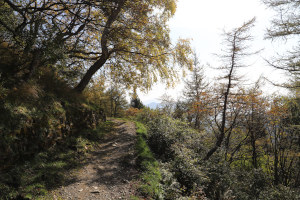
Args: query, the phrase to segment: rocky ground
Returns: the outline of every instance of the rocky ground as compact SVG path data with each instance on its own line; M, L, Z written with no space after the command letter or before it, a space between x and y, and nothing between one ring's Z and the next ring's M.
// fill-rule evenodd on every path
M136 180L138 173L135 163L135 151L134 146L136 139L136 134L135 123L116 119L112 119L116 126L114 130L111 134L107 134L97 149L93 152L86 165L74 174L74 181L51 192L52 199L70 199L74 200L78 199L87 200L91 200L96 199L101 200L130 199L135 193Z

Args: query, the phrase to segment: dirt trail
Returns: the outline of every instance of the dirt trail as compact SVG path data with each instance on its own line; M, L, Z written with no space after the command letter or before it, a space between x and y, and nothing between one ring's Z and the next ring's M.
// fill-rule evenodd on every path
M68 185L60 188L52 192L53 196L53 199L74 199L91 200L96 199L101 200L130 199L131 196L135 194L135 180L138 174L135 164L135 155L134 146L136 139L136 130L133 122L126 122L121 120L113 119L112 121L116 124L115 129L112 133L105 136L102 143L100 145L99 149L94 152L86 165L76 173L75 181Z

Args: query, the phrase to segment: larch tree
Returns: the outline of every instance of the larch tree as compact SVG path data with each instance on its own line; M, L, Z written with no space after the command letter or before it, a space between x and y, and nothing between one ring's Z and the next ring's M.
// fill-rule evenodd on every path
M235 107L240 107L238 118L237 127L235 127L234 141L231 142L231 152L229 158L229 163L239 160L241 160L244 152L240 150L245 146L251 153L251 163L254 168L259 168L259 158L261 154L259 145L258 144L258 140L263 139L266 133L265 127L267 123L266 111L268 107L268 103L265 97L263 97L260 88L260 79L256 82L255 86L248 89L241 89L241 93L245 93L242 95L238 95L236 101L239 101Z
M203 121L205 110L207 109L208 99L208 87L209 85L205 80L203 69L196 54L195 53L193 57L194 63L193 70L189 79L185 81L185 86L183 94L185 99L186 99L189 109L188 114L189 112L190 117L188 117L192 122L193 120L193 126L197 129L201 129L201 121Z
M250 89L247 95L244 99L245 105L245 113L243 114L244 118L244 127L246 128L247 136L249 136L249 142L251 147L252 159L252 164L254 168L258 168L259 164L258 162L259 158L259 151L257 146L257 142L260 138L264 137L266 130L265 132L266 116L266 111L268 104L266 98L262 97L258 84L256 84L256 86Z
M271 153L273 162L270 163L270 168L272 169L274 178L274 184L277 185L281 182L281 175L282 170L280 170L280 162L285 156L285 151L287 151L288 150L287 145L290 145L288 141L285 139L289 138L287 137L287 133L285 129L284 119L287 117L287 107L285 103L284 104L284 99L280 97L279 97L272 99L270 108L267 114L268 114L268 118L269 122L267 127L268 135L268 141L269 141L268 145L270 153ZM292 154L288 155L292 157ZM286 162L290 162L287 159Z
M298 0L262 0L265 5L272 9L277 13L275 17L271 20L271 26L267 30L266 39L272 39L270 40L279 39L287 39L294 38L299 39L300 33L300 4ZM270 65L277 69L284 70L291 77L289 81L283 84L284 87L297 89L299 94L300 82L300 58L299 42L298 45L294 46L292 50L289 51L284 55L277 57L272 58L267 61Z
M278 39L282 39L286 40L293 39L298 40L298 43L289 51L282 55L272 58L267 61L270 65L277 69L285 71L290 78L289 80L282 84L276 84L290 89L295 95L292 100L290 109L291 115L290 119L298 119L299 114L300 96L300 47L299 43L300 29L300 2L297 0L263 0L263 3L276 12L276 16L271 20L271 25L267 31L266 38L273 40ZM284 125L284 129L289 129L289 137L296 134L298 136L294 136L298 141L298 153L299 151L299 144L300 139L299 134L300 127L299 120L291 120L289 123ZM279 161L275 160L274 168L277 170L274 175L275 183L279 182L279 174L277 165ZM296 177L296 185L299 185L300 175L299 170L298 171ZM276 151L276 146L274 143L274 157L276 158L280 149ZM299 168L300 164L300 160L298 158L297 164ZM277 134L278 139L280 135Z
M225 47L222 51L223 53L219 56L224 63L219 69L223 71L224 75L220 79L225 81L222 85L219 101L220 105L217 105L218 108L214 109L220 111L215 114L215 121L217 128L217 136L215 143L211 149L209 150L203 160L208 160L221 146L227 133L232 130L236 120L238 116L232 116L233 120L229 121L228 110L230 103L229 101L232 94L232 90L239 84L240 79L238 75L238 69L246 66L242 61L242 59L248 56L255 54L257 52L249 52L249 47L248 42L253 39L250 33L251 28L254 26L255 18L254 18L244 23L242 26L241 26L230 31L224 33L224 43Z

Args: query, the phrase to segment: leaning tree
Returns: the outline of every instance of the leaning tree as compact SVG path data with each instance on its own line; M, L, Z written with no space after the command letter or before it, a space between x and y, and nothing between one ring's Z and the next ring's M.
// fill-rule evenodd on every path
M171 44L167 21L174 15L176 7L176 0L96 0L92 1L74 0L0 0L0 7L1 11L0 18L0 33L1 51L16 53L20 59L16 62L11 62L8 67L2 67L0 73L2 79L10 79L14 83L26 81L32 78L44 68L50 66L67 79L72 78L75 90L82 92L96 73L100 70L105 70L127 86L134 85L141 88L148 89L159 80L164 80L168 85L176 80L178 70L174 67L174 63L184 66L191 66L189 55L191 51L188 40L181 40L175 45Z

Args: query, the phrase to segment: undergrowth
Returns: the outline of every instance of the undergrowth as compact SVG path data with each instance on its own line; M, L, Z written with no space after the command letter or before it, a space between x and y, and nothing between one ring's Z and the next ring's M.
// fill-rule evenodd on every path
M146 142L147 135L147 131L146 127L142 124L138 122L136 122L137 132L138 137L137 140L136 147L138 159L137 158L137 163L143 171L140 176L141 180L141 185L140 183L139 189L140 193L144 196L151 199L161 199L162 190L161 190L160 186L160 182L162 178L159 168L159 165L151 151L148 146Z
M83 131L75 136L68 138L62 143L56 145L45 151L38 153L30 159L20 164L17 164L0 173L0 199L39 199L46 195L48 190L54 189L62 185L72 183L72 176L70 176L70 170L76 170L84 163L84 159L87 154L92 151L102 137L111 131L113 126L113 122L107 121L99 124L96 129Z

